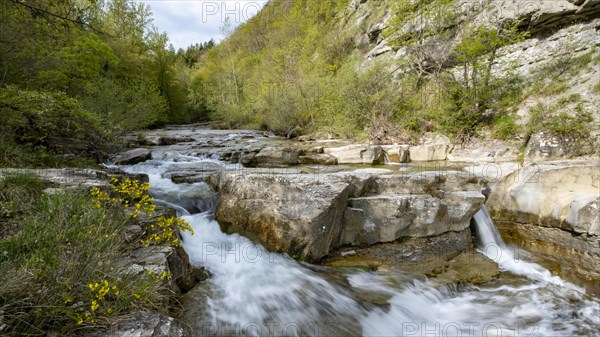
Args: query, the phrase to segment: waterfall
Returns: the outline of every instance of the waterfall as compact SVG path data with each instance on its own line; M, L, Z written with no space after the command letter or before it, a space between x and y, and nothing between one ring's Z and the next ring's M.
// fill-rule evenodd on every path
M507 248L497 228L493 222L485 205L474 215L473 219L476 224L475 230L477 235L481 242L484 247L489 245L493 245L500 248Z
M584 293L583 289L565 281L557 276L553 276L548 270L537 264L522 260L520 254L518 253L519 249L514 247L508 247L504 242L487 209L484 205L473 218L475 225L475 231L481 243L478 250L489 258L497 262L501 270L509 271L515 274L526 276L530 279L542 282L546 282L570 288L579 292Z
M410 280L401 272L330 271L322 273L285 255L269 252L261 246L240 235L224 233L209 212L192 214L188 210L193 208L183 197L206 198L207 203L212 202L214 195L208 195L204 184L175 184L162 173L185 164L176 156L155 156L155 160L123 168L130 172L143 172L149 174L152 187L150 191L157 199L164 198L164 204L175 205L179 214L193 226L196 234L183 233L183 244L192 264L207 268L212 275L207 282L211 292L206 303L199 304L205 317L198 317L196 335L202 336L480 336L600 336L600 302L586 296L583 290L551 274L539 265L522 260L516 250L503 242L485 207L475 215L474 220L477 234L482 243L478 250L498 263L503 272L498 280L485 285L456 287L441 285L432 280ZM390 297L386 304L379 306L364 306L357 298L356 293L384 295ZM186 161L202 161L207 159L188 157Z

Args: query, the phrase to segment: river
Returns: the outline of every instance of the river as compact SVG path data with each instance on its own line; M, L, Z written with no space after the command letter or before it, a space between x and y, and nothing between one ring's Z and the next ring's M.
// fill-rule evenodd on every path
M482 244L479 250L498 263L501 271L499 278L483 285L441 285L432 280L412 279L400 271L390 272L338 271L299 262L285 255L268 252L243 236L224 234L212 216L211 206L216 198L209 195L199 202L202 213L191 214L182 207L178 207L178 214L192 224L196 234L183 233L184 247L194 265L206 267L212 275L209 281L209 297L195 326L195 333L202 336L600 336L600 305L597 299L587 296L583 289L552 275L539 265L523 260L517 249L504 244L486 210L482 209L474 218L478 234ZM158 198L167 195L178 195L196 189L206 189L205 183L187 184L175 184L163 175L191 163L215 163L215 160L177 154L163 150L152 160L124 168L130 172L143 172L149 175L152 187L150 193ZM385 298L384 305L366 306L355 299L354 293L361 292ZM239 165L219 163L227 169L239 169ZM336 276L342 275L347 282L338 282Z

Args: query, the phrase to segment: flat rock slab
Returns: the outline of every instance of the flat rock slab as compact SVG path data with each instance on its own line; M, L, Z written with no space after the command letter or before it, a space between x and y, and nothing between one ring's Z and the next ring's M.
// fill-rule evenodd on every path
M138 148L121 153L116 155L112 162L116 165L133 165L142 162L146 161L152 158L152 154L151 150L144 148Z
M108 331L85 335L89 337L184 337L184 330L174 318L155 313L147 312L140 312L132 315L132 316L114 324Z

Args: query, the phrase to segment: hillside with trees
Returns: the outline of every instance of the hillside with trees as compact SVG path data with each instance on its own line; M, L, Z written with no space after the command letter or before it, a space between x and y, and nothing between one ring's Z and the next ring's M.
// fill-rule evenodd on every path
M147 4L122 0L92 1L75 1L71 0L49 1L5 0L0 3L0 118L0 166L54 166L100 162L105 159L115 141L114 137L123 131L160 127L166 124L179 124L195 122L205 119L203 107L190 97L188 89L191 68L203 52L213 46L213 42L201 44L177 51L169 44L167 35L152 25L152 14Z
M460 144L479 135L502 140L518 140L522 146L535 131L550 130L568 138L586 139L597 127L597 117L591 116L598 103L597 66L600 60L598 49L593 42L593 30L587 30L585 40L558 46L543 39L561 29L571 29L573 36L580 34L576 25L593 25L590 20L599 15L594 5L569 8L555 2L539 1L529 9L514 7L499 1L461 2L454 0L351 1L347 0L270 1L258 15L234 31L223 30L230 33L228 39L207 53L205 61L194 75L192 89L205 99L213 119L226 127L248 127L268 129L283 135L313 134L330 137L372 141L376 143L413 143L428 132L442 133ZM524 52L536 41L542 41L532 51L539 48L541 61ZM584 73L587 81L582 88L573 82ZM528 64L534 64L536 69L526 69ZM530 107L532 99L540 104ZM539 123L540 113L545 123Z

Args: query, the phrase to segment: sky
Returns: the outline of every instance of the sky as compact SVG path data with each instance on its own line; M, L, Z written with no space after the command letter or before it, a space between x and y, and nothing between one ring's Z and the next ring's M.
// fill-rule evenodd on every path
M208 41L212 38L218 42L223 38L219 30L228 15L234 26L244 22L256 14L267 1L263 0L246 1L226 0L216 1L212 0L140 0L150 6L153 13L153 23L160 32L167 32L170 41L176 49L185 48L191 44Z

